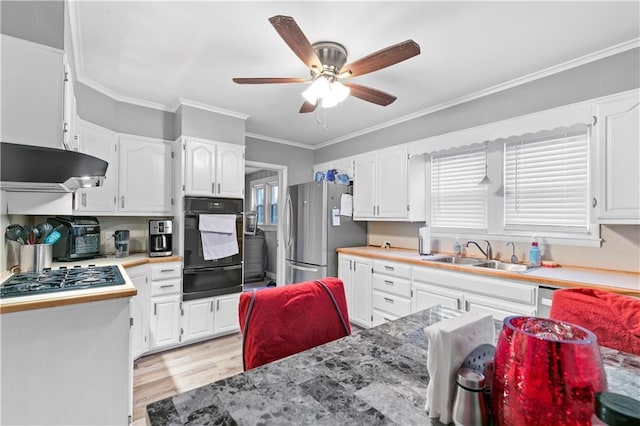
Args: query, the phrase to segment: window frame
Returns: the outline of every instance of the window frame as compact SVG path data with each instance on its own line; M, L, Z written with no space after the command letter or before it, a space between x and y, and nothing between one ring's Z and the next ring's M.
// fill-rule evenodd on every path
M251 194L250 204L251 206L251 210L257 212L256 205L256 189L264 189L264 211L265 219L264 223L257 222L257 225L265 229L276 229L278 225L278 222L272 222L272 205L278 205L278 199L275 199L275 204L271 198L272 188L277 186L279 195L280 190L279 185L279 178L277 174L263 178L252 180L249 183Z

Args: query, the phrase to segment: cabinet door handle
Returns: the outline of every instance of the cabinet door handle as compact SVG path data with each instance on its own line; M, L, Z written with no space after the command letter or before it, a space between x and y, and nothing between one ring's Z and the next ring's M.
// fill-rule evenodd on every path
M221 190L221 185L222 184L218 183L218 194L220 194Z
M216 302L216 311L219 311L220 310L219 306L220 302L219 298Z
M465 301L465 311L470 311L470 306L469 301Z
M456 303L457 309L459 309L460 311L461 307L461 301L458 297L458 299L456 299L457 305Z
M386 317L383 317L383 319L387 322L391 322L392 320Z
M210 304L210 312L213 312L213 301L211 301Z
M171 272L174 270L172 269L163 269L159 272L166 273Z
M379 217L379 204L377 207L377 214Z
M384 300L388 303L389 303L393 304L394 302L394 300L389 298L386 298L385 296Z
M169 288L175 286L172 284L169 284L165 285L161 285L161 288Z
M86 192L83 192L82 195L82 203L81 203L83 207L86 207L87 206L86 202L87 198Z
M373 215L375 216L375 210L376 208L374 204L372 214Z
M158 304L154 303L154 316L157 315L157 305Z
M125 206L125 196L123 196L125 195L121 196L121 208L124 208Z
M394 286L394 282L393 281L385 280L384 279L384 283L387 285Z
M395 268L391 266L386 265L384 266L385 270L395 271L394 270Z

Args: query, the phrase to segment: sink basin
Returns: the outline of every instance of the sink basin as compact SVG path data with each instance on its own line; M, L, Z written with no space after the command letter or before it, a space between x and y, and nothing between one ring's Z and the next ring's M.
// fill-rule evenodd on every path
M528 269L527 265L521 264L517 264L505 263L497 261L490 261L488 262L476 263L471 266L480 267L492 269L508 271L513 272L520 272L524 271Z
M484 262L480 259L472 258L459 257L449 256L445 257L430 259L422 259L426 261L445 263L450 264L467 265L474 265L480 262Z

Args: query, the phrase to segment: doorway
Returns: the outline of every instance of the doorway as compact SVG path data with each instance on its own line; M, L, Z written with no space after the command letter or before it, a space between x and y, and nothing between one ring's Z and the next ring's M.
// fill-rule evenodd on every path
M265 258L263 262L265 266L264 283L274 281L278 287L285 284L285 255L283 242L283 227L281 219L283 216L287 184L287 166L253 161L245 161L245 211L255 210L257 221L257 227L260 238L264 234L264 242ZM247 256L257 256L255 250L245 246L245 267L249 267ZM252 286L259 286L263 284L251 282L245 285L245 289Z

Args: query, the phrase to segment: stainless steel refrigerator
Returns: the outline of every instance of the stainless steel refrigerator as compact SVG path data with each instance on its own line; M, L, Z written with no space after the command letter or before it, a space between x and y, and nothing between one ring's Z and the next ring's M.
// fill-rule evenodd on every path
M285 284L289 284L331 276L337 276L337 254L336 249L340 247L363 246L367 244L367 222L354 222L350 216L340 215L342 194L351 194L351 187L331 183L324 181L288 186L283 222L286 253L286 265Z

